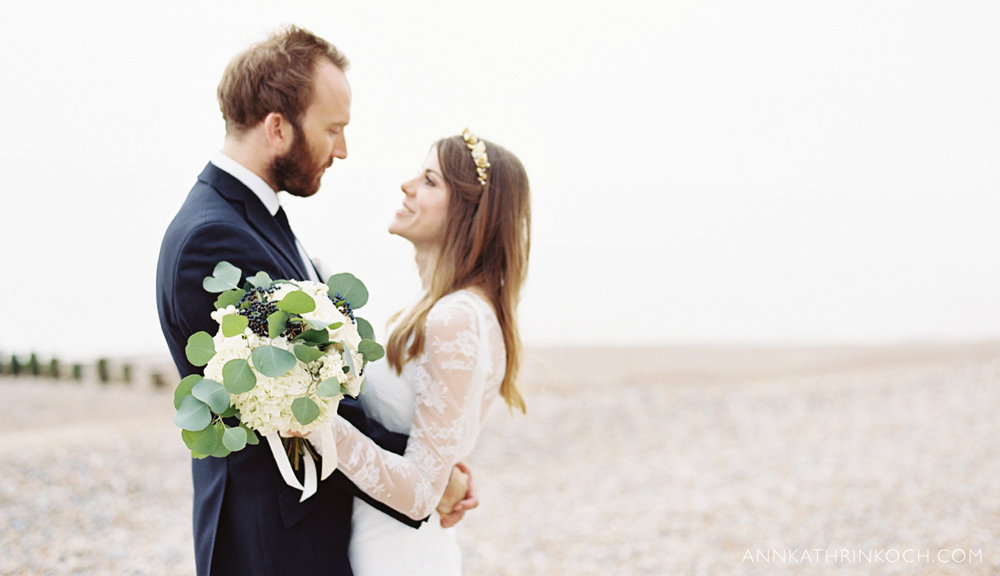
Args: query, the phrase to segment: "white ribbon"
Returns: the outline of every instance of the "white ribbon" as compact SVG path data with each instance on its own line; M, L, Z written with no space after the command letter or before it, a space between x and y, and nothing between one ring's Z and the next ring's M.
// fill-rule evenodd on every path
M301 503L316 493L318 486L316 468L313 458L308 453L301 455L304 462L304 486L296 477L278 433L274 432L265 435L280 473L287 485L302 491ZM320 428L320 435L324 450L321 479L326 480L336 468L337 459L335 442L332 435L331 426L325 425Z

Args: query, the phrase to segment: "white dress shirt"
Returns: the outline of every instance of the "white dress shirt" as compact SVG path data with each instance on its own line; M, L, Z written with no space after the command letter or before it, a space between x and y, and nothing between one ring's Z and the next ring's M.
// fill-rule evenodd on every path
M220 169L230 174L250 189L261 201L271 215L275 216L281 205L277 194L262 178L220 151L211 158L211 163ZM295 242L302 262L305 266L310 280L317 282L321 282L301 242L296 237Z

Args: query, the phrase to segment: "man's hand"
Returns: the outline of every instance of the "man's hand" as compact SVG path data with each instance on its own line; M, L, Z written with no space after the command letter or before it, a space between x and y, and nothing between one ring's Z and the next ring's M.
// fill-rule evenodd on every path
M476 508L480 502L473 481L471 471L465 462L459 462L454 467L443 497L437 508L440 517L441 527L448 528L454 526L462 519L466 511Z

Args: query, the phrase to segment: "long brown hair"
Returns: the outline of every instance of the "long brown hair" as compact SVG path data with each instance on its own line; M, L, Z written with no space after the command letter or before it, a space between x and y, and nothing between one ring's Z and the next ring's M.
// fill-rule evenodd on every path
M530 193L527 173L517 157L502 147L484 140L490 165L485 187L478 182L475 164L462 136L451 136L439 140L435 145L443 177L450 190L443 247L435 265L428 292L398 323L388 339L386 350L387 361L399 374L404 363L420 356L425 343L425 326L429 311L440 298L458 290L475 286L483 289L493 307L502 331L506 354L506 369L499 393L510 407L525 411L525 403L516 385L522 360L522 346L517 325L516 310L527 271L530 246Z

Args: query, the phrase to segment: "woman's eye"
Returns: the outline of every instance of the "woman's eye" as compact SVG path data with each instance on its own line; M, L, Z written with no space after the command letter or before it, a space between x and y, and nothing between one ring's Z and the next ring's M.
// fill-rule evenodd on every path
M428 185L433 186L434 186L434 182L428 177L425 177L425 181Z

